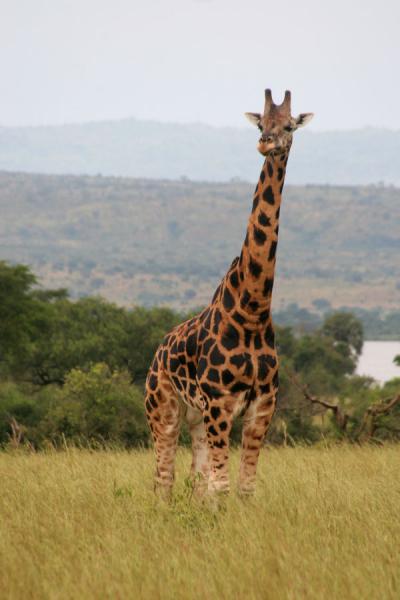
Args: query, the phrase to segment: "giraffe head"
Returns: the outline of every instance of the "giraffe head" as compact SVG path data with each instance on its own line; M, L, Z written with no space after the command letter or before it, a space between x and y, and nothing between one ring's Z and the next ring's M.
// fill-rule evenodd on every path
M271 89L265 89L265 100L264 113L245 113L245 116L254 124L258 127L261 133L257 148L262 155L266 156L270 154L281 153L289 149L291 145L293 132L297 129L307 124L313 118L313 113L302 113L297 117L292 117L291 112L291 92L286 90L283 102L278 106L272 101Z

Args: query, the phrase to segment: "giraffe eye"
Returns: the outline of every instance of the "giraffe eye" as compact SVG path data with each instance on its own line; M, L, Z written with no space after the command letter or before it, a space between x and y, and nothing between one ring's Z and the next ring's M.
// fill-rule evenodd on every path
M288 125L284 127L284 130L287 132L291 132L293 130L291 125Z
M259 122L257 126L261 133L263 130L262 126Z

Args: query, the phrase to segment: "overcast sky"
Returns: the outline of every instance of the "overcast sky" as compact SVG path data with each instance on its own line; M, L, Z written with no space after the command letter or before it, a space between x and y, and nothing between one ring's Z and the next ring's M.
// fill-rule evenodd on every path
M316 116L312 124L314 130L345 129L372 126L400 129L400 1L393 0L177 0L0 0L0 37L1 125L50 124L131 117L168 121L190 122L197 121L218 125L246 126L242 112L262 109L264 87L271 87L277 102L287 87L293 92L293 112L314 111Z

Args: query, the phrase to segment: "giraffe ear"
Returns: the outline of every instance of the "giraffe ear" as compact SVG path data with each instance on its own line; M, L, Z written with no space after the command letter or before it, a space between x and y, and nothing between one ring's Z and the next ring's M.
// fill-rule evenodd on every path
M261 114L259 113L246 112L245 115L246 118L254 125L258 127L260 126L261 116Z
M297 118L295 118L295 129L305 126L312 119L314 115L314 113L300 113Z

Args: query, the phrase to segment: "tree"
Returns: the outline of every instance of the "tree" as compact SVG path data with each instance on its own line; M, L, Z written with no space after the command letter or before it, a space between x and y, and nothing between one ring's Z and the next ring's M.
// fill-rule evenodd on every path
M36 282L35 276L30 272L29 268L22 265L12 266L1 260L0 265L0 356L2 360L11 353L22 349L24 345L29 341L30 334L32 327L31 323L34 310L34 303L30 295L31 286Z
M39 385L48 385L54 383L62 385L68 372L75 368L87 368L94 363L104 362L112 369L122 366L126 361L122 355L128 322L126 311L104 300L96 298L86 298L73 302L66 299L57 300L48 305L48 319L46 325L37 336L31 351L25 362L25 372L29 374L30 380Z
M130 372L133 380L137 382L142 382L144 381L155 352L158 346L168 331L184 320L184 316L168 308L148 308L138 307L127 313L125 336L123 340L123 345L120 350L124 361L124 365Z
M363 328L361 321L351 313L345 312L336 312L325 318L322 328L322 332L323 334L332 338L339 344L346 346L354 353L358 356L361 354L364 339Z
M62 436L81 443L86 441L117 442L129 447L149 443L149 432L143 408L143 395L140 389L131 384L130 374L125 371L111 370L105 363L96 363L87 369L73 368L65 379L65 384L57 396L57 401L52 403L42 427L45 437L56 442Z
M302 336L298 341L293 357L293 363L296 371L309 375L314 372L323 371L328 375L339 378L352 373L355 367L355 361L350 353L344 349L344 343L338 343L333 339L317 332L313 335ZM325 374L321 373L322 377Z
M106 363L110 369L128 369L133 382L143 383L155 351L165 334L181 320L182 316L167 308L136 308L130 311L99 298L85 298L74 302L64 299L56 300L47 305L49 319L36 338L31 351L25 362L25 370L30 380L39 385L48 385L54 383L63 384L67 373L75 368L88 368L95 363Z
M36 278L27 266L21 265L12 265L0 260L0 360L3 373L18 367L19 362L29 354L32 342L39 333L43 321L46 317L44 304L39 302L32 293L32 288L36 283Z

